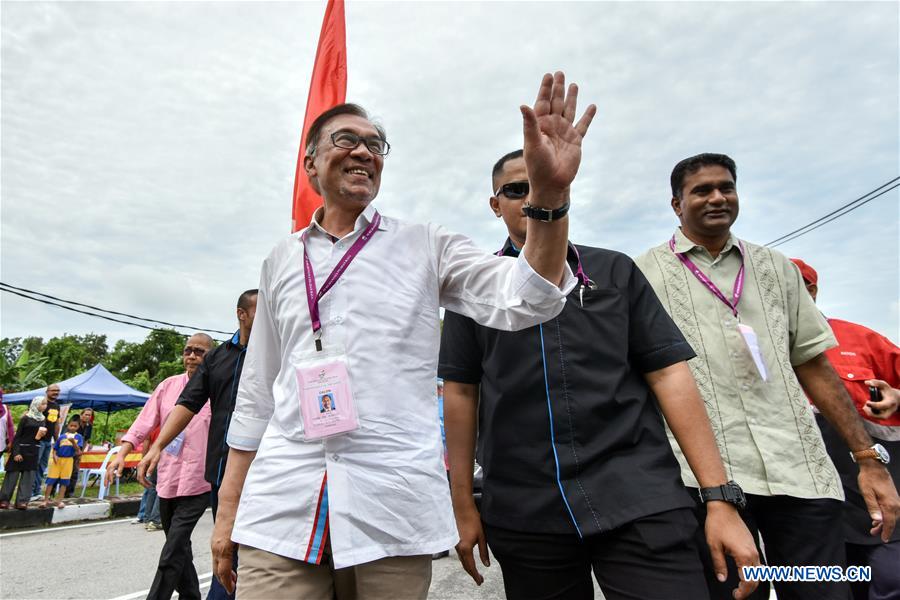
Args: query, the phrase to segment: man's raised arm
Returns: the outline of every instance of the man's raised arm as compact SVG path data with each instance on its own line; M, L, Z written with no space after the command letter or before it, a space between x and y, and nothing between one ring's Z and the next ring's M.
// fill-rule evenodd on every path
M524 254L530 266L547 281L558 284L563 281L568 238L568 218L566 214L548 221L542 219L551 216L550 212L568 208L571 184L580 166L582 141L596 112L596 106L590 104L579 121L575 123L578 89L574 83L566 89L564 73L558 71L554 75L544 74L534 107L521 106L524 136L524 157L532 190L530 208L524 208L532 218L528 218L526 242Z

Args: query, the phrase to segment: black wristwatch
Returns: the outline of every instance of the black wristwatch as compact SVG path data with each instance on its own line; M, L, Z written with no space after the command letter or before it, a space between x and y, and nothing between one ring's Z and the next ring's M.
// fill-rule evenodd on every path
M705 503L711 501L723 501L728 502L743 510L747 504L745 494L739 485L732 480L723 485L715 487L700 488L699 493L701 502Z
M556 209L551 209L535 207L527 203L523 205L522 212L526 217L541 221L550 222L560 219L566 215L570 207L570 203L566 202L564 205Z

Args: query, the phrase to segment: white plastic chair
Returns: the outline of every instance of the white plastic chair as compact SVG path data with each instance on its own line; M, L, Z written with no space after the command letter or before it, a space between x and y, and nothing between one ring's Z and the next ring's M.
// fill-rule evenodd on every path
M82 482L82 491L80 497L83 497L90 481L91 476L98 476L100 488L99 487L98 499L102 500L106 495L109 490L109 486L106 486L104 480L108 464L113 455L120 451L121 446L115 446L109 450L99 468L91 469L85 469L80 471L79 475L83 477ZM115 475L116 496L119 496L119 476Z

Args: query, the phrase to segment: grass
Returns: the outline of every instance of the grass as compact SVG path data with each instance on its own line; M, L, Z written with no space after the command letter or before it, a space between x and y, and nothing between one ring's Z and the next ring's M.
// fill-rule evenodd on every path
M119 497L129 496L133 496L142 494L145 488L139 483L135 481L120 481L119 492ZM85 498L97 498L99 494L99 485L95 482L85 490ZM80 497L81 493L81 487L79 484L75 491L75 497ZM5 477L5 473L0 474L0 485ZM111 485L111 493L115 493L115 485Z

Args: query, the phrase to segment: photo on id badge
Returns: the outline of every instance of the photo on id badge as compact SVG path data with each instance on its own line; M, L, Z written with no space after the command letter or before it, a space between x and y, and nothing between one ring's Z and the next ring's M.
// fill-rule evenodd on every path
M329 389L329 391L321 393L318 395L320 413L330 413L336 411L337 407L335 406L334 401L333 393Z

